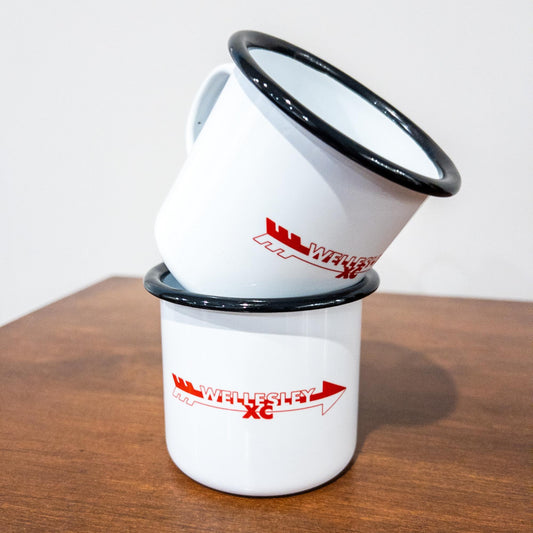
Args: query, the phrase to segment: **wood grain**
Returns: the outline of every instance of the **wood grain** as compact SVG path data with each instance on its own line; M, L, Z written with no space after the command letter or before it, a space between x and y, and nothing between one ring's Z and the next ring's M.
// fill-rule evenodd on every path
M528 449L531 445L530 406L531 397L533 304L524 303L377 294L365 299L364 307L358 451L350 468L334 482L304 494L277 498L247 498L228 495L203 487L183 475L167 457L164 436L158 301L145 292L139 279L112 278L0 328L0 531L230 531L234 532L465 531L531 531Z

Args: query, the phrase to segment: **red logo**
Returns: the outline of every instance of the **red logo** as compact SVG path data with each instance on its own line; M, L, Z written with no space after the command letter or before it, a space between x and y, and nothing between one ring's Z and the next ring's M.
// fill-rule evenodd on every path
M380 256L366 257L360 257L332 250L312 242L307 246L303 245L301 237L297 234L291 233L285 228L266 217L266 233L260 235L253 238L255 242L265 247L266 249L284 259L295 258L317 267L336 273L336 278L347 279L353 279L360 273L367 271L376 263Z
M174 384L173 396L179 400L190 406L200 404L208 407L244 413L242 418L271 420L275 414L285 412L321 407L323 416L328 412L344 393L347 388L327 381L322 382L322 391L315 392L316 388L300 389L288 392L245 392L219 389L202 385L195 387L190 381L186 381L172 373Z

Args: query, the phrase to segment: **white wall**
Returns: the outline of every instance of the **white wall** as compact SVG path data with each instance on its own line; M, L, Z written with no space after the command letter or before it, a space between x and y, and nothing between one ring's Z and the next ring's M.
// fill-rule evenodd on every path
M227 38L238 29L257 29L287 39L330 61L384 97L425 129L452 158L463 176L463 189L454 199L429 199L378 263L382 291L513 299L533 299L532 201L532 35L533 3L528 0L359 1L207 1L93 0L78 3L71 0L21 1L0 3L0 269L1 285L0 322L7 321L114 273L140 276L159 259L152 234L154 216L184 159L184 125L190 102L202 79L213 66L228 61Z

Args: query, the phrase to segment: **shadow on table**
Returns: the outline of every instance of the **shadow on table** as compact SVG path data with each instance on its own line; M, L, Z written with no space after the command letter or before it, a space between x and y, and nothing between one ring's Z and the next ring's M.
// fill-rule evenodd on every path
M410 427L428 425L448 416L454 412L457 402L457 390L454 381L449 372L428 359L424 354L389 343L369 341L362 341L361 352L357 446L351 461L336 477L322 485L327 486L343 476L351 469L363 447L366 439L370 433L382 426L391 425Z
M423 354L389 343L369 341L363 342L361 349L358 436L357 454L362 448L367 437L371 432L384 425L411 426L428 425L451 414L455 409L457 401L457 391L454 381L449 372L432 362Z

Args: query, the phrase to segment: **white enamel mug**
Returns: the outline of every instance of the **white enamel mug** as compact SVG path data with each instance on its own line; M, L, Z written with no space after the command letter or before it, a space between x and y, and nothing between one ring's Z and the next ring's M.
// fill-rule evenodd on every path
M279 39L256 32L238 32L228 41L234 64L217 68L204 83L192 107L187 130L188 158L156 217L155 234L161 257L187 290L223 296L268 298L309 295L351 286L358 275L370 269L428 195L449 196L458 191L461 179L451 160L422 130L382 99L339 70L307 52Z
M252 496L275 496L308 490L332 479L349 464L355 451L357 430L360 338L362 298L376 290L380 279L372 269L349 288L317 296L268 300L224 298L195 294L183 289L162 263L145 275L145 288L161 300L161 321L166 442L172 461L189 477L209 487L230 493Z

